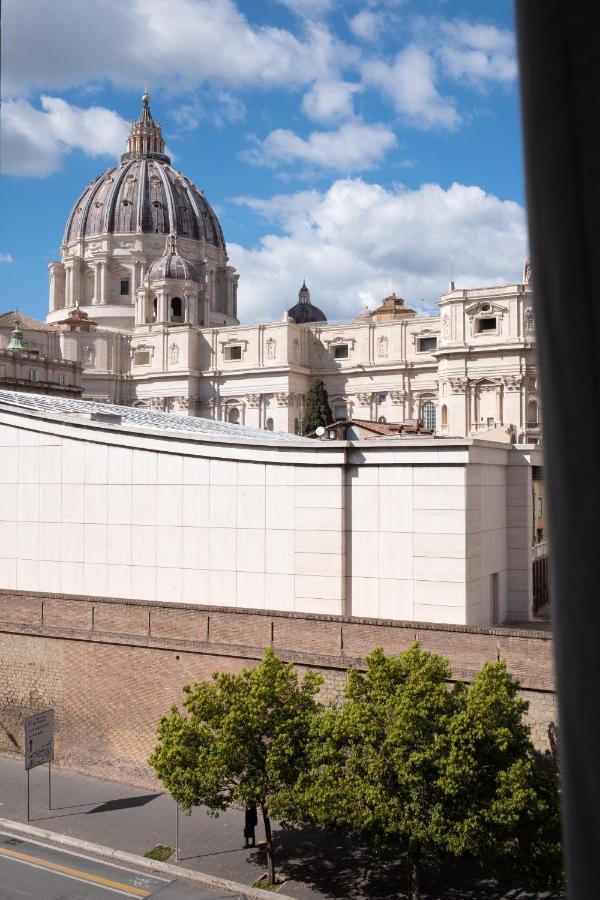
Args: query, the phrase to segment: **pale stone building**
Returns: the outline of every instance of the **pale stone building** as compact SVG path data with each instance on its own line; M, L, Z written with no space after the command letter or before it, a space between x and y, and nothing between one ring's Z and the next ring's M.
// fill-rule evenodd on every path
M328 324L325 313L313 305L305 283L300 290L298 303L275 322L240 326L237 316L237 272L230 266L221 227L203 193L169 163L159 125L151 117L148 95L144 95L140 119L132 124L128 147L121 160L87 186L69 214L59 261L50 265L50 307L47 324L58 324L81 309L97 327L88 330L72 329L62 343L64 359L82 362L85 398L205 417L276 431L302 432L304 402L312 377L324 379L335 416L403 423L417 420L439 435L461 437L500 429L518 444L539 441L540 414L529 264L520 283L473 289L450 288L440 299L438 316L418 315L393 294L378 309L344 324Z
M16 311L11 311L0 314L0 389L43 393L74 397L80 397L82 393L81 379L82 368L76 357L72 359L65 359L63 355L61 336L54 327L46 325Z

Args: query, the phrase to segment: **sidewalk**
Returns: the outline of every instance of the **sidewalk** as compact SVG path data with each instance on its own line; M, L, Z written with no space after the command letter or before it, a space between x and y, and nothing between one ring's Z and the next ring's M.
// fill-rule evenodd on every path
M48 768L44 766L31 770L31 819L30 824L84 840L141 855L159 843L175 847L175 807L170 796L59 769L52 772L52 810L48 810ZM274 825L275 856L278 875L289 879L282 890L285 895L302 900L388 900L401 897L405 882L404 867L401 860L375 858L364 845L333 835L324 835L311 829L283 830ZM183 867L249 885L265 873L266 863L264 849L243 849L244 811L230 810L216 818L208 816L203 809L195 809L190 817L179 815L179 861ZM444 872L444 883L430 893L423 893L424 900L500 900L517 897L521 900L534 900L536 895L513 890L504 892L493 883L463 867ZM26 823L27 781L23 761L0 757L0 818ZM264 836L259 822L257 841Z

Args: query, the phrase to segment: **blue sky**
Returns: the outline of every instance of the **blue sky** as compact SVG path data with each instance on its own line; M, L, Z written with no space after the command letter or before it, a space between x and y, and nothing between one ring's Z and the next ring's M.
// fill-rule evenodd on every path
M58 257L66 217L85 185L117 159L123 148L129 121L138 116L141 90L147 82L154 116L161 124L174 164L201 187L220 216L232 263L240 271L239 310L242 321L281 318L305 276L315 300L333 320L352 317L393 290L418 308L431 309L451 277L463 287L519 280L526 248L518 100L512 12L510 0L294 0L52 0L5 0L3 7L1 265L2 309L16 306L41 319L47 310L47 264Z

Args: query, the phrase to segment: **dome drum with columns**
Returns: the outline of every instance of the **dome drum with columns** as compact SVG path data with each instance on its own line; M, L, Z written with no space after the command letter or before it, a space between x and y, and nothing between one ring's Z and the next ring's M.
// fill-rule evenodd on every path
M204 324L237 324L237 274L229 265L223 233L216 215L201 191L187 177L171 167L159 124L151 116L148 94L144 94L140 118L132 123L127 152L122 155L120 163L110 168L89 185L75 204L68 218L61 250L61 261L50 264L50 310L47 320L50 324L64 318L64 310L78 305L87 309L92 319L108 328L127 330L134 326L134 299L152 263L163 254L165 235L175 235L180 243L180 250L193 268L203 268L209 305Z

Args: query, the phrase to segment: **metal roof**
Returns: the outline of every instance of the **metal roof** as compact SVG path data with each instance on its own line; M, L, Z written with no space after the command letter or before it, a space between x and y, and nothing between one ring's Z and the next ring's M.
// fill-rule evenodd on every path
M0 405L7 405L41 413L62 414L69 416L96 414L120 416L122 425L152 430L184 433L190 436L235 439L262 442L300 442L314 445L314 441L285 432L274 432L197 417L190 417L169 413L159 412L138 408L84 400L77 400L61 397L0 390Z

